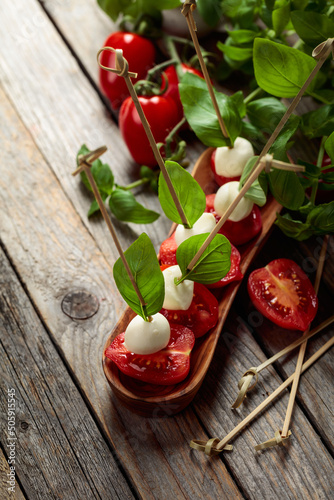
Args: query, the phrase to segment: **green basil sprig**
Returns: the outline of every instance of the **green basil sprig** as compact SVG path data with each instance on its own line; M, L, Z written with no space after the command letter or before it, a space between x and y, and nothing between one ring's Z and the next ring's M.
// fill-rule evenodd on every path
M186 279L205 284L214 283L225 277L229 270L231 263L230 259L231 251L231 245L227 238L221 234L217 234L202 255L191 271L187 267L210 233L205 233L192 236L180 244L176 253L176 258L182 273L181 277L176 284L180 283Z
M135 200L135 196L128 190L132 187L136 187L142 184L149 184L152 189L156 189L157 178L156 173L147 167L142 167L140 172L141 179L128 186L122 187L114 183L114 176L108 164L104 163L99 159L92 162L91 171L102 198L104 202L109 198L109 207L113 214L121 221L143 224L154 222L161 214L148 209ZM88 217L101 211L95 198L92 202L88 212ZM92 192L92 189L85 173L81 172L81 179L87 189ZM82 145L77 156L77 165L79 155L84 155L90 152L86 145Z
M300 241L306 240L313 235L326 235L334 232L334 200L331 203L314 206L309 212L304 222L297 219L293 219L290 214L285 214L282 216L278 214L276 222L275 222L286 235Z
M165 165L185 215L188 222L187 227L190 229L203 213L206 205L206 198L202 189L194 178L176 162L166 161ZM174 203L174 202L162 173L159 175L159 200L162 208L167 217L172 221L178 224L182 224L182 221Z
M259 206L263 206L266 202L267 184L266 174L263 172L261 172L257 179L253 183L247 191L244 196L252 201ZM242 174L240 180L239 186L239 190L242 188L253 169L258 157L254 156L255 157L250 158L245 166Z
M294 27L297 33L302 40L313 48L328 38L333 37L334 29L334 22L329 16L312 11L300 11L299 10L291 12L291 19Z
M154 248L151 241L146 233L142 233L139 237L124 253L139 290L146 304L142 306L134 289L121 259L119 258L114 265L113 270L113 274L118 290L131 309L139 315L145 320L150 316L160 311L164 300L164 280Z

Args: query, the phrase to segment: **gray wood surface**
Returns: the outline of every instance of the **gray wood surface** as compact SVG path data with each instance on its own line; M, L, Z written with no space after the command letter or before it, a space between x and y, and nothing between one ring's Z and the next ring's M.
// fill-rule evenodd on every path
M269 437L282 425L288 396L287 392L233 442L236 451L211 459L187 447L189 440L223 436L280 383L281 378L293 372L295 360L291 357L265 373L257 388L240 410L230 410L236 391L236 383L243 371L282 346L281 333L264 323L251 331L239 325L250 317L249 301L244 288L238 296L205 382L193 405L176 417L144 418L131 413L119 404L110 391L101 368L102 351L105 339L125 307L112 280L112 267L117 255L101 218L88 221L86 215L91 199L70 172L74 169L76 151L84 141L91 149L106 143L110 151L104 156L114 171L117 182L125 184L136 179L137 169L131 160L115 123L94 87L97 81L96 51L114 25L101 11L94 0L68 0L61 2L26 0L23 11L21 2L6 0L0 4L2 54L0 61L0 156L1 240L11 264L20 278L28 297L11 274L6 283L15 290L15 327L20 326L21 343L5 337L12 349L5 366L17 379L22 392L22 407L34 423L39 415L43 422L51 422L53 435L46 437L39 456L33 425L23 434L22 444L34 461L22 464L20 476L29 500L37 498L30 489L39 484L45 491L58 458L52 436L58 439L60 453L69 452L69 466L85 477L90 489L77 489L82 498L131 496L122 472L137 495L143 498L248 498L252 499L329 498L333 490L331 443L333 435L332 416L332 353L328 353L303 378L292 422L294 436L287 447L255 454L253 446ZM82 288L96 296L100 306L97 314L86 321L73 321L61 312L61 302L66 293ZM115 223L122 245L126 247L145 229L157 248L169 230L170 223L162 216L151 226ZM260 266L267 255L281 256L297 246L279 235L277 240L270 240L259 259ZM56 405L50 396L43 406L37 389L32 393L40 406L36 413L22 388L30 376L46 397L61 389ZM55 473L60 483L57 499L79 477L63 477L61 466ZM138 200L147 207L161 212L155 196L143 191ZM8 360L17 352L28 362L23 371L14 372ZM331 260L324 278L323 302L330 304ZM52 351L60 366L51 370L59 376L50 384L47 369ZM91 452L97 463L109 462L103 476L86 460ZM103 432L96 438L102 449L84 441L99 431L90 414ZM203 147L197 144L188 149L192 164ZM35 484L26 477L35 468L44 472ZM24 317L29 317L32 331L24 333L28 327L16 309L23 304ZM26 347L36 328L41 344ZM300 259L304 252L314 252L314 248L302 245L295 256ZM72 394L77 404L69 410L64 406ZM86 421L88 417L88 430L76 440L78 432ZM52 465L43 471L45 453ZM310 345L318 347L325 339L325 335ZM102 482L110 469L109 479Z

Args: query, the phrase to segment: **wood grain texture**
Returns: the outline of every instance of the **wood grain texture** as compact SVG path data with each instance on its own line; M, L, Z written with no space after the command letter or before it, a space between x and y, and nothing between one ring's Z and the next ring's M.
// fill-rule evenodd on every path
M8 462L1 449L0 450L0 498L4 500L24 500L25 498L20 487L18 483L15 484L14 491L8 491L8 487L12 487L8 482L8 475L10 471Z
M2 286L0 300L1 347L0 351L2 371L1 384L1 414L7 416L7 390L15 389L15 464L16 472L29 498L42 499L46 498L89 499L110 495L114 498L134 498L119 468L115 459L100 433L83 400L65 368L58 354L9 264L2 250L0 254L0 274L2 278ZM6 418L1 421L1 445L6 448L9 436Z
M284 448L274 448L259 452L254 452L254 446L274 436L274 432L282 426L288 400L288 390L252 423L231 443L234 447L233 452L223 452L223 458L231 471L238 479L240 487L248 498L256 500L265 499L322 499L331 498L334 478L332 473L334 462L310 423L299 408L295 408L293 433L289 443ZM211 437L217 437L221 439L229 432L281 384L281 380L272 367L261 373L260 380L256 387L238 410L232 410L231 406L237 394L237 381L250 366L256 366L267 359L237 314L230 314L217 347L211 366L204 383L194 401L194 405L208 429ZM314 366L309 369L309 373L316 372L321 364L325 367L333 353L328 351Z
M1 111L1 123L7 123L1 132L2 144L0 161L4 168L0 183L1 202L4 209L0 224L3 243L40 314L81 388L87 400L103 427L138 494L144 498L163 498L167 490L170 497L200 499L207 494L214 498L240 498L239 492L223 463L217 462L211 465L204 476L205 457L199 456L189 464L190 451L187 444L193 435L205 434L192 410L169 422L167 412L155 413L160 419L143 419L133 414L114 401L102 371L101 358L106 337L116 322L123 305L113 283L111 268L85 227L54 176L34 145L5 96L0 93ZM61 312L61 300L66 293L79 287L83 288L97 296L100 302L99 312L86 321L73 321ZM21 148L13 151L12 145L14 136Z

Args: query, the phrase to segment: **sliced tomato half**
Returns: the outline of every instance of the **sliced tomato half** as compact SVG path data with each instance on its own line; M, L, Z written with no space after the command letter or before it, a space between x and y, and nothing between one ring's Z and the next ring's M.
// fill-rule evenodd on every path
M171 327L171 336L167 347L155 353L147 355L141 355L135 354L127 350L124 344L124 332L118 335L111 344L105 351L105 356L114 362L122 373L138 380L152 384L163 385L171 385L181 382L188 375L190 367L190 354L195 342L195 338L192 331L184 326L173 324Z
M253 304L264 316L283 328L305 331L315 317L318 305L318 301L313 287L309 279L299 266L293 260L281 258L273 261L263 268L257 269L250 274L248 281L248 291Z
M170 265L177 265L176 254L177 248L177 244L175 240L175 233L173 233L172 236L163 241L163 242L160 247L159 256L161 264L169 266Z
M227 177L217 174L216 169L215 163L216 149L215 149L212 154L210 159L210 163L211 169L213 173L215 181L219 186L223 186L222 185L232 181L239 181L241 177L242 176L231 177Z
M168 310L163 308L159 313L163 314L172 325L174 323L186 326L186 327L191 329L195 336L197 338L202 336L215 326L218 320L218 301L208 289L203 285L198 283L194 283L194 295L190 307L186 310Z
M219 232L227 237L231 243L237 246L246 243L255 237L262 229L262 222L260 210L257 205L254 205L250 214L243 219L237 222L227 220L219 231ZM212 213L215 215L217 222L220 220L220 216L215 212L214 205L215 194L206 195L206 212Z
M231 243L231 257L230 255L231 262L231 266L229 271L226 276L219 281L215 283L206 285L210 289L223 287L230 283L230 282L242 280L243 276L240 269L240 263L241 257L239 252L235 246Z

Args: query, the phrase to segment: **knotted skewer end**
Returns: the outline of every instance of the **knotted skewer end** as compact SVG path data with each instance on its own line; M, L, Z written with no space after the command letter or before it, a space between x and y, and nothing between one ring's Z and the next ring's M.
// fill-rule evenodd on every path
M219 439L217 438L212 438L207 441L196 440L192 440L190 443L190 447L196 450L204 452L206 455L210 456L214 456L219 454L220 452L225 451L231 451L233 450L233 446L228 444L224 446L226 447L221 448L217 448L218 442L219 444Z
M291 434L291 430L289 430L287 436L282 436L281 433L283 431L277 430L275 434L274 438L273 438L255 446L255 450L258 451L265 449L270 448L277 446L284 446L284 443L288 440L289 440Z

